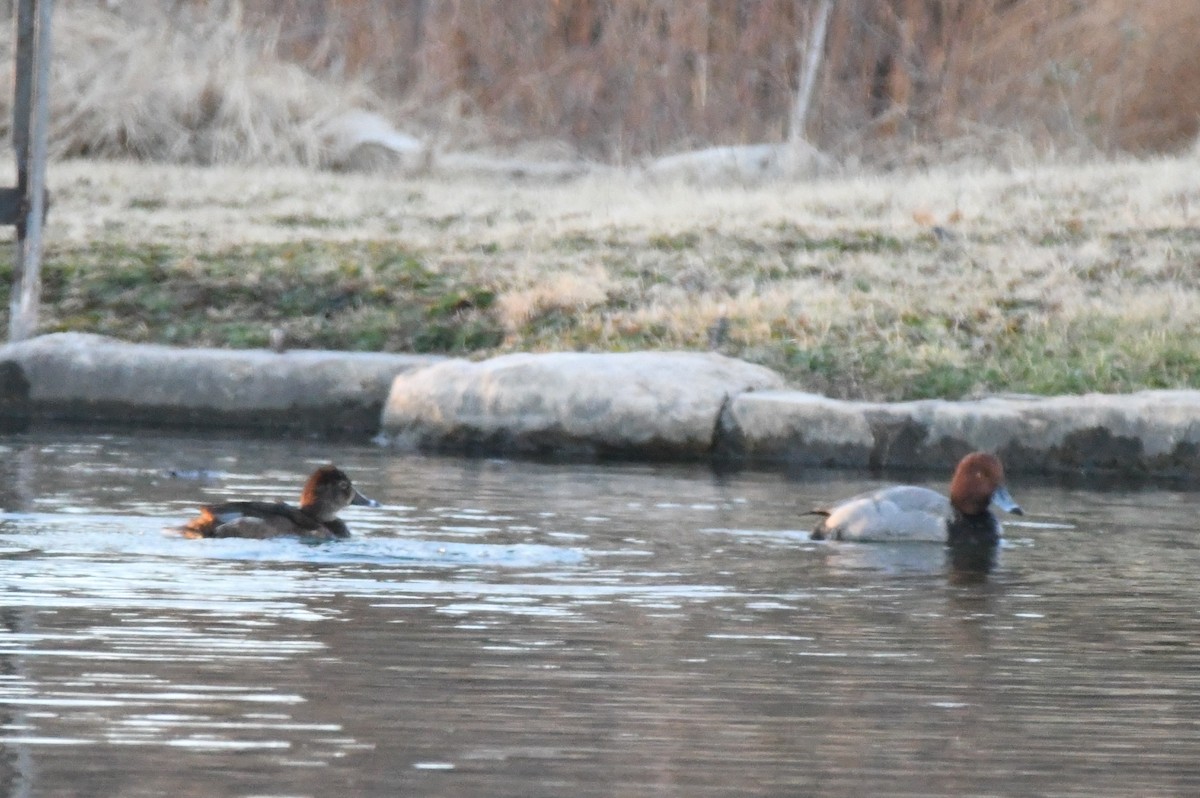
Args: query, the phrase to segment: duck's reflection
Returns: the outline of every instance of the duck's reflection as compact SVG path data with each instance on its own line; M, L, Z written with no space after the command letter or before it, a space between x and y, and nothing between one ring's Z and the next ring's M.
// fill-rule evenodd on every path
M997 565L999 548L998 542L988 540L968 539L950 542L946 548L946 560L949 581L953 584L970 584L984 582Z

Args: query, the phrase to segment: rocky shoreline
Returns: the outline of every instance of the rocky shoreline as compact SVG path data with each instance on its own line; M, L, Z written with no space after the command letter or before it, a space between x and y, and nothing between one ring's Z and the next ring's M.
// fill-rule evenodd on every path
M92 334L60 333L0 347L0 424L9 429L62 423L242 430L283 434L332 434L379 438L397 449L491 455L730 462L756 466L784 465L862 469L948 469L969 449L987 449L1002 456L1010 473L1108 473L1179 476L1200 475L1200 390L1169 390L1110 395L992 397L973 401L930 400L896 403L844 401L792 389L770 369L711 353L676 352L512 354L478 362L430 356L302 350L293 351L196 349L130 344Z

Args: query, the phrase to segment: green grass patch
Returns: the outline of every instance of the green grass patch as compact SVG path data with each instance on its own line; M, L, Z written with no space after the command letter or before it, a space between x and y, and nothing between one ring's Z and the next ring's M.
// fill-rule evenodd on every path
M682 252L695 249L700 243L701 239L698 233L690 231L685 233L675 234L664 234L651 236L648 243L651 248L657 250L665 252Z
M777 240L775 245L780 251L787 252L803 251L808 252L858 253L862 252L879 253L897 253L914 249L928 249L936 246L936 242L921 236L916 236L910 240L868 229L852 229L830 236L813 236L801 227L786 223L782 223L775 226L771 232Z
M306 228L322 229L343 228L349 225L349 220L306 214L289 214L275 217L272 221L276 225L283 227Z
M43 267L43 303L40 326L47 331L70 330L100 333L128 340L240 348L266 346L272 327L286 328L291 345L346 349L464 353L494 348L503 338L503 330L489 312L497 297L490 283L475 280L473 270L432 269L419 255L390 245L301 242L274 246L258 245L196 255L171 247L147 246L134 249L108 244L48 251ZM0 302L7 307L12 271L11 253L6 250L0 261Z

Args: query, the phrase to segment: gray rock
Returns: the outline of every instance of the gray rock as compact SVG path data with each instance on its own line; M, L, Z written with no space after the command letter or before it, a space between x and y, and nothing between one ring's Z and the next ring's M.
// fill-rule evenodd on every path
M391 382L397 374L440 359L426 356L298 350L280 353L263 350L190 349L125 343L101 336L62 332L0 347L0 420L9 426L48 421L288 430L374 434Z
M755 184L774 180L811 178L831 170L833 161L804 141L784 143L713 147L660 157L645 166L645 174L654 180L688 182L704 185Z
M398 447L460 451L587 456L633 455L656 459L698 457L711 453L716 425L725 402L747 391L783 387L782 377L765 368L711 353L628 353L612 354L554 353L507 355L481 362L450 360L400 375L394 383L382 417L383 431Z
M429 169L432 159L432 152L424 142L408 134L396 130L387 119L376 113L356 109L337 116L327 122L322 129L324 143L323 166L346 171L372 172L392 169L411 175Z
M1051 473L1100 471L1129 473L1200 474L1200 390L1142 391L1126 395L1097 394L1051 397L1001 397L959 402L932 400L889 404L845 401L794 391L772 391L736 396L725 410L720 426L721 452L730 458L752 462L784 461L802 465L863 468L951 468L964 453L979 448L999 454L1010 472Z

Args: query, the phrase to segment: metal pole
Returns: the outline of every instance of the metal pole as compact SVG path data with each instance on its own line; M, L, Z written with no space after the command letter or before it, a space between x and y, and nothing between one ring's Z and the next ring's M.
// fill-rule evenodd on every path
M42 230L46 207L45 177L47 150L51 61L51 34L52 0L19 0L18 13L17 81L14 103L14 146L17 152L18 189L21 205L18 219L13 288L10 304L10 341L21 341L36 334L41 289L40 272L43 243Z

